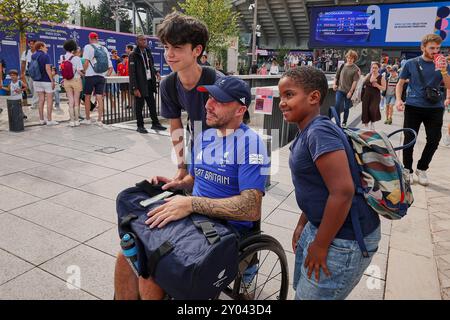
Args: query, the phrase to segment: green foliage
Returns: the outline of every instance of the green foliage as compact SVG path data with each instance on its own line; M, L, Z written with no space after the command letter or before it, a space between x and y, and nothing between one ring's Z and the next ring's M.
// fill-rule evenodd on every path
M214 53L217 57L221 56L221 52L229 46L229 39L234 36L238 36L239 32L238 22L239 14L233 10L229 0L185 0L183 3L179 2L178 4L185 14L195 17L205 23L208 28L210 38L207 50Z
M0 30L10 35L14 34L18 31L22 36L27 32L34 32L38 31L42 22L49 21L47 22L62 23L68 18L67 8L68 10L68 4L63 2L63 0L0 0L0 13L2 17L7 23L0 23Z
M91 5L86 5L88 6L81 5L81 13L82 25L87 27L96 28L115 31L115 19L113 18L114 14L113 0L101 0L98 7ZM132 23L127 10L123 9L119 9L118 14L120 18L120 31L125 32L131 32Z
M283 47L279 49L278 48L277 53L276 60L280 66L283 66L284 64L284 59L286 55L290 52L290 49L285 47Z

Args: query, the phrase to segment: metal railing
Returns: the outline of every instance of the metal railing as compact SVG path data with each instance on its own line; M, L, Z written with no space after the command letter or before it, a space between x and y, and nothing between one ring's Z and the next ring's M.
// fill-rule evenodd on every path
M126 76L112 76L110 77L106 77L106 92L104 108L103 121L106 124L111 124L131 121L136 120L135 105L135 100L133 94L129 85L128 86L128 97L122 98L122 93L120 89L120 84L129 84L129 78ZM155 94L156 107L158 115L160 114L159 82L157 85L157 91ZM143 107L143 118L150 118L150 112L148 107Z

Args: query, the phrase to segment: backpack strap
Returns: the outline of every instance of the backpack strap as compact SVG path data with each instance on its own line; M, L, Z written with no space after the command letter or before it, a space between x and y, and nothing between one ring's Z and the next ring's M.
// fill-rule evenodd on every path
M195 216L191 215L190 216L190 217L194 225L199 229L200 229L208 241L210 245L212 245L221 239L217 231L214 227L214 223L210 221L196 221L196 220Z
M419 57L415 59L415 64L417 71L419 75L419 79L423 87L425 87L427 86L425 81L424 76L422 72L422 67L419 62L420 56Z
M147 267L147 271L149 276L154 276L155 271L160 259L169 253L175 248L173 244L168 240L167 240L159 247L154 251L151 254L148 258Z

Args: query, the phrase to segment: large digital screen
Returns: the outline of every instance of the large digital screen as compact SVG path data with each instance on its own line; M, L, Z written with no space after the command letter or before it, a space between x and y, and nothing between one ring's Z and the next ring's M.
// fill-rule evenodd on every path
M427 3L401 4L366 6L321 7L311 8L310 15L310 39L309 44L310 48L325 47L419 47L421 39L424 35L432 33L440 35L444 40L443 46L450 46L450 2L429 2Z

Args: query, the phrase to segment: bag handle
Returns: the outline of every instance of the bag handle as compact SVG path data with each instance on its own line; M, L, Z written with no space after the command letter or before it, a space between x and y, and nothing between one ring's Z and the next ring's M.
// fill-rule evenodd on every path
M401 146L400 146L393 148L395 152L396 151L401 150L412 147L416 142L417 136L417 134L413 129L409 128L404 128L397 130L387 135L388 139L389 138L396 134L406 132L404 133L408 132L411 133L414 137L412 141L411 140L408 144Z
M332 105L329 109L330 119L331 120L334 118L337 125L341 128L341 126L340 119L335 107L333 106Z

